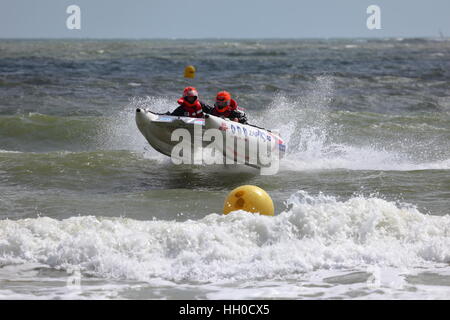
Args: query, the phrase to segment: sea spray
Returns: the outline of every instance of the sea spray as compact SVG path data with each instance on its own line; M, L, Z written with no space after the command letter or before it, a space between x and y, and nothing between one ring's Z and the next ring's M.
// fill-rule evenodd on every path
M442 149L433 141L421 141L415 132L411 138L411 133L394 132L388 136L374 129L371 137L368 133L360 134L347 132L354 127L354 121L360 122L358 128L370 125L374 128L385 125L389 121L401 124L405 123L402 118L397 121L395 117L384 115L367 115L358 113L340 112L334 111L332 106L334 91L333 81L332 77L317 77L311 87L308 95L295 97L278 94L267 108L270 116L260 116L255 118L256 123L261 123L268 128L277 128L288 144L288 153L281 163L281 170L318 170L322 169L379 170L412 170L449 169L448 153L443 153ZM441 131L440 127L433 127L427 129ZM416 131L417 125L408 129ZM412 117L409 121L418 121Z

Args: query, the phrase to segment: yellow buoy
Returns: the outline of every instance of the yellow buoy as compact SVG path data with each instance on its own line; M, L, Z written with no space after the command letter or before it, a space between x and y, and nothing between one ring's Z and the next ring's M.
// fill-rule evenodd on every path
M195 78L195 74L196 70L194 66L190 65L186 67L184 71L184 77L189 78Z
M230 192L225 200L224 205L223 213L227 214L233 211L239 210L243 210L248 212L257 213L264 215L274 216L274 206L273 202L271 198L266 191L259 187L252 185L245 185L234 189Z

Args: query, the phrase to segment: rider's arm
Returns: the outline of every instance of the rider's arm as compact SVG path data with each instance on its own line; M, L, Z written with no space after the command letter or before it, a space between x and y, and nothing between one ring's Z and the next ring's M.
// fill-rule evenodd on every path
M244 112L240 110L233 110L233 111L230 117L232 119L237 118L239 123L246 124L248 120L247 121L247 117L245 113L246 112Z
M213 109L214 108L202 102L200 102L202 107L203 113L207 114L211 114L211 113Z
M182 106L178 106L170 115L175 116L184 116L184 110Z

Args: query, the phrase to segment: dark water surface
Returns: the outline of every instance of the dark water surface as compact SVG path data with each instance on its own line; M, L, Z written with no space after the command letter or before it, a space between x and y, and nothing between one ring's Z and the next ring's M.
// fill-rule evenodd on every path
M219 298L450 298L450 41L425 39L353 40L161 40L141 41L0 40L0 298ZM204 102L212 103L216 91L227 89L247 111L251 122L264 127L279 129L290 148L276 176L262 176L252 168L212 166L176 166L149 146L134 124L134 109L139 106L159 111L172 110L185 85L196 85ZM221 215L224 197L231 189L244 184L256 184L269 192L276 205L276 218L239 214ZM197 67L197 79L188 81L181 76L187 64ZM67 285L75 276L81 278L81 288Z

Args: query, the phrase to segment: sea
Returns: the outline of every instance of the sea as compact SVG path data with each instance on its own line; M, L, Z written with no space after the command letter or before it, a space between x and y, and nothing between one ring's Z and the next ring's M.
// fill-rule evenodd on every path
M450 299L450 40L443 38L393 38L385 39L218 39L102 40L86 39L0 40L0 299L390 299ZM139 131L135 121L135 108L146 108L160 113L174 110L185 86L196 86L202 101L212 105L217 91L227 90L246 111L250 123L278 131L287 143L287 152L275 175L261 175L258 170L241 165L177 165L151 147ZM222 215L225 197L234 188L248 184L261 187L274 199L275 216L264 216L240 211ZM183 78L183 70L189 64L196 68L195 79Z

